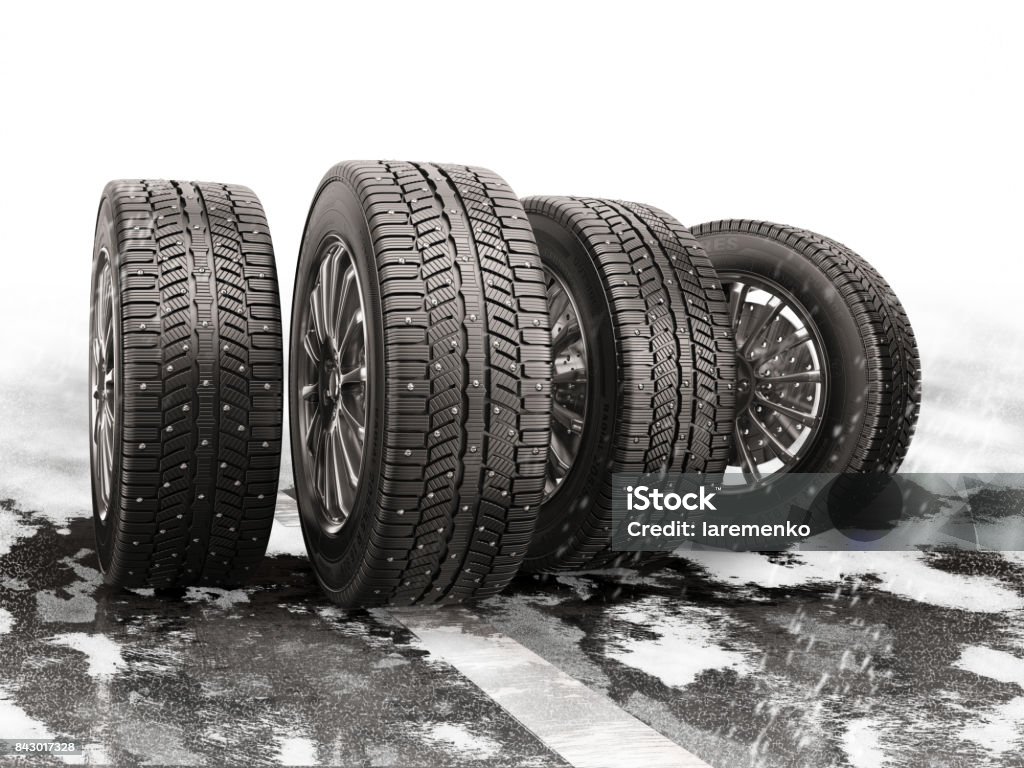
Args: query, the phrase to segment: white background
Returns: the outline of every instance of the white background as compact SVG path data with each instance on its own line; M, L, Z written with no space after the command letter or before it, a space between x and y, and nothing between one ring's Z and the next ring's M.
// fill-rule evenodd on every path
M0 221L4 238L0 278L0 442L34 467L58 446L38 443L39 433L57 429L68 461L81 462L87 446L85 374L91 242L96 208L105 181L119 177L171 177L245 183L260 195L270 218L287 312L298 245L309 199L324 170L340 159L381 157L480 164L500 171L520 194L580 194L634 199L659 205L689 224L721 217L764 218L813 229L840 240L869 258L900 294L918 334L924 365L925 405L908 467L935 470L1024 470L1020 387L1024 385L1021 309L1022 251L1017 227L1022 211L1022 18L1015 4L858 4L844 10L833 4L716 3L696 8L667 2L277 3L5 3L0 20ZM47 423L47 384L81 407L59 425Z

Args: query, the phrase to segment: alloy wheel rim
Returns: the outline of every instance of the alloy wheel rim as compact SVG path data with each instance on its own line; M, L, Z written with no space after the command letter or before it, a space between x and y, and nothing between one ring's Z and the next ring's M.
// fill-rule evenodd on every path
M103 249L98 257L101 261L94 288L90 352L91 361L89 386L92 393L90 405L90 422L92 429L91 471L96 484L97 508L101 521L105 521L109 510L115 470L114 444L117 427L117 411L115 403L116 379L116 367L114 354L113 284L109 254Z
M808 311L791 293L771 280L745 273L719 273L726 293L737 350L737 404L727 473L741 473L747 485L761 485L796 467L813 446L822 429L830 384L825 348L819 332Z
M367 349L365 314L360 283L351 252L340 238L330 237L322 243L315 261L315 282L305 300L302 323L304 356L300 378L302 404L300 414L303 456L320 511L321 524L328 533L337 533L352 515L362 469L366 433Z
M544 497L545 501L556 492L568 475L580 451L586 415L589 391L588 380L588 349L581 328L579 311L567 286L559 276L546 269L552 355L552 419Z

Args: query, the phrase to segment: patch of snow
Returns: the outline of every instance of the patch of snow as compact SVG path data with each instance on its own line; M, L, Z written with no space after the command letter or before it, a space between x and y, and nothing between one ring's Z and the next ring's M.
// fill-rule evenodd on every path
M7 555L11 549L19 540L29 538L36 534L37 528L25 524L21 515L13 510L0 509L0 557Z
M476 759L488 759L493 757L501 751L501 745L490 738L472 733L462 725L450 723L432 725L425 735L426 740L451 750L460 756Z
M848 721L842 737L842 745L849 763L855 768L879 768L887 762L885 753L881 746L879 734L881 724L877 721L867 718L861 718Z
M6 690L0 685L0 738L9 739L48 739L53 738L53 733L41 722L31 717L19 706L12 699Z
M279 739L277 760L281 765L292 766L319 765L316 749L316 745L311 739L301 736L290 736Z
M0 498L15 498L20 508L51 520L58 527L64 527L71 518L91 516L92 512L89 466L89 414L84 394L87 390L86 369L58 364L45 372L45 394L23 384L27 360L19 359L20 364L0 371L0 420L4 425L0 450L3 472L0 482ZM39 402L46 402L47 406L41 420Z
M6 609L0 607L0 635L9 633L13 627L14 623L14 616Z
M1024 609L1024 596L1003 586L998 580L987 576L949 573L930 566L927 554L910 551L884 552L817 552L811 551L795 553L784 563L770 561L767 556L754 552L687 551L678 555L701 566L714 578L737 585L753 584L762 587L788 587L817 583L833 584L847 577L874 575L882 581L871 588L935 606L974 612L1001 613Z
M989 708L961 730L959 735L962 740L972 741L994 755L1000 755L1015 748L1019 752L1024 746L1024 696L1019 696ZM959 659L954 663L956 667L999 682L1016 684L1024 690L1024 659L1003 651L983 646L972 645L964 648Z
M1024 567L1024 551L1004 551L1000 554L1008 561L1021 567Z
M715 669L731 669L746 675L756 669L746 653L728 648L722 641L722 615L710 609L687 605L677 611L659 598L649 598L636 603L613 607L607 614L611 620L635 625L623 634L609 639L606 651L607 657L661 679L665 685L681 687L691 684L703 671Z
M409 664L408 660L396 653L386 655L386 657L376 662L372 666L376 669L386 669L400 666L404 666Z
M1024 751L1024 696L1018 696L1002 704L994 706L978 717L976 721L964 727L959 734L960 739L974 742L993 755L1000 756L1012 750L1019 754Z
M74 633L67 633L50 638L50 643L66 646L85 654L88 662L88 674L93 677L100 678L107 678L124 668L126 664L121 653L121 647L107 636L100 634Z
M73 557L63 558L60 562L73 570L79 579L62 589L70 596L65 598L57 594L55 590L42 590L36 593L36 611L40 620L44 622L73 623L89 623L94 622L97 604L92 595L102 582L102 576L99 571L78 561L83 557L92 556L92 550L82 549Z
M67 764L72 765L86 765L90 766L103 765L110 765L114 763L103 745L98 743L88 743L81 745L82 753L75 755L61 755L61 759Z
M975 674L1006 683L1014 683L1024 688L1024 659L1006 652L982 646L974 646L964 647L959 659L953 665Z
M215 587L189 587L183 599L188 602L206 602L226 610L237 604L249 602L249 592L244 589L235 589L231 590Z

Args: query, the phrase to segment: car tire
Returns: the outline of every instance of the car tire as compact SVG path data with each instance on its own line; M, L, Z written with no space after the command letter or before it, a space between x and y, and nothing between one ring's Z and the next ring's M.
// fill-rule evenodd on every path
M723 291L707 256L685 227L663 211L635 203L578 197L533 197L523 200L549 281L553 370L553 410L551 462L547 492L524 568L536 572L581 569L616 558L610 551L612 524L612 483L614 474L719 473L725 468L733 419L734 348Z
M294 471L303 536L319 582L330 599L346 609L387 604L456 603L496 594L514 577L526 553L543 491L550 418L550 365L545 286L533 236L519 201L502 178L482 168L407 162L345 162L328 171L315 194L304 233L295 284L290 351L290 417Z
M273 520L279 471L283 403L280 310L273 249L264 212L252 190L234 185L172 181L122 180L107 184L99 206L94 245L90 326L90 456L96 541L101 569L107 584L128 587L175 588L190 585L226 585L242 583L254 572L265 552Z
M904 309L888 284L870 264L843 244L809 231L761 221L731 220L702 224L691 230L708 253L730 295L730 313L737 339L738 391L737 416L730 467L742 470L748 482L765 480L776 472L831 473L896 472L906 454L916 425L921 393L919 357L914 334Z

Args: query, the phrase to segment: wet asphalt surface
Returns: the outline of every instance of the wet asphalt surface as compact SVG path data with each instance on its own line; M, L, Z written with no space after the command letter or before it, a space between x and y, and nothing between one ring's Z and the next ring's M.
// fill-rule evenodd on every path
M692 553L662 556L640 565L563 577L520 577L507 593L472 610L490 625L713 766L1024 766L1024 558L1012 553L879 553L770 555ZM73 519L63 528L6 500L0 521L0 737L70 736L88 745L79 762L128 764L277 764L558 766L568 764L453 667L435 657L388 611L341 613L321 596L306 559L294 553L268 557L252 585L240 590L194 589L174 594L116 591L101 585L92 547L91 520Z
M451 763L451 749L457 741L467 752L458 764L478 765L497 744L502 754L488 765L556 765L563 764L504 712L456 673L430 661L412 642L409 632L385 616L340 613L322 598L307 561L293 556L269 559L252 585L243 590L199 589L163 594L114 590L101 585L91 545L91 520L75 520L61 534L47 521L0 560L0 604L12 615L15 629L1 638L0 691L55 735L72 736L96 747L92 758L117 763L276 765L292 751L319 763L353 765L443 765ZM88 654L62 644L68 636L103 640ZM36 526L31 517L20 516L21 525Z

